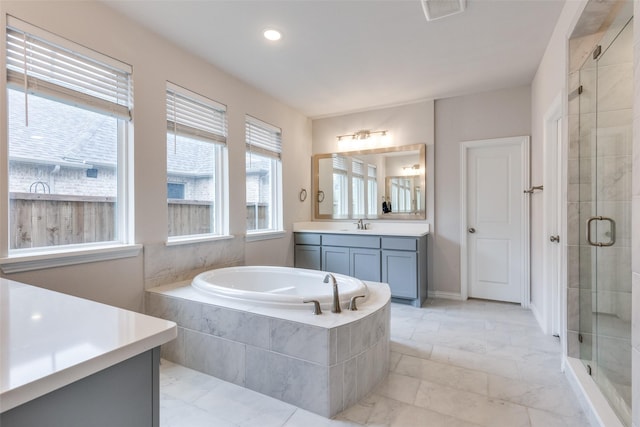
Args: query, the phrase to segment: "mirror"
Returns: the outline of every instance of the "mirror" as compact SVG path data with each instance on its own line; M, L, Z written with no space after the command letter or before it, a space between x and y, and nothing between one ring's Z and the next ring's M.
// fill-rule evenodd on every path
M347 152L313 155L314 191L314 213L316 219L425 219L426 205L425 183L426 144L413 145Z

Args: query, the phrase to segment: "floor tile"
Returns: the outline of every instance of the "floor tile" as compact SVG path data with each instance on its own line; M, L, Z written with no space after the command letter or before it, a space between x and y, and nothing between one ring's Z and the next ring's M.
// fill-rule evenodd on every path
M390 375L371 394L332 419L328 419L277 400L164 360L161 365L161 427L198 427L202 426L231 427L353 427L357 426L386 427L579 427L589 425L560 368L560 345L557 339L542 333L531 312L514 304L477 300L460 301L431 299L421 308L396 304L391 305Z

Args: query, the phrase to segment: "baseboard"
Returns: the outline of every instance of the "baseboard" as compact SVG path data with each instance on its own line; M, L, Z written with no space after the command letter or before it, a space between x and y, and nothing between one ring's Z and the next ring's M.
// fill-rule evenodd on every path
M456 300L463 300L463 299L460 293L449 292L441 291L434 291L429 293L429 297Z
M548 332L546 328L546 324L545 320L535 304L534 305L531 301L529 307L533 314L538 324L543 332L543 333L547 334Z
M586 371L581 361L575 358L568 357L564 363L565 373L570 384L577 396L590 423L594 427L624 427L622 423L616 415L606 399L602 394L598 387Z

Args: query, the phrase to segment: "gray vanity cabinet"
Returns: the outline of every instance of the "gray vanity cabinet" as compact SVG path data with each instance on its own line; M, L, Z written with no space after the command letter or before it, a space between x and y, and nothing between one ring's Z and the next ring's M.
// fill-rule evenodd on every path
M294 233L295 244L295 252L294 254L295 258L294 263L296 267L308 269L321 270L322 263L321 262L321 246L320 248L321 238L319 234L303 233Z
M343 274L374 282L384 282L390 285L393 300L420 306L427 296L427 267L426 236L417 237L360 235L352 234L295 233L295 267L314 269Z

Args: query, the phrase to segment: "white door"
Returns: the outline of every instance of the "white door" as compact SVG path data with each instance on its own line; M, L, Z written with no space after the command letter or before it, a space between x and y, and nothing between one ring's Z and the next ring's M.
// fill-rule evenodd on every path
M525 286L528 291L528 243L526 236L528 229L528 196L523 191L528 183L528 137L515 137L465 143L463 147L466 161L466 173L463 191L466 196L466 229L463 236L466 241L467 287L469 297L521 303L527 307L528 292L525 299Z

